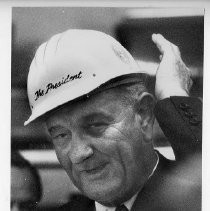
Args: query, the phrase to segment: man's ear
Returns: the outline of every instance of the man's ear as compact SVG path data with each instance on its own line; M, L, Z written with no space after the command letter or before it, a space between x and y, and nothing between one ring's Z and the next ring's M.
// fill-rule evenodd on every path
M150 94L146 92L143 92L139 97L135 105L135 112L139 118L139 122L143 136L143 137L146 142L150 142L152 141L153 131L154 116L153 109L154 111L155 102L155 98Z

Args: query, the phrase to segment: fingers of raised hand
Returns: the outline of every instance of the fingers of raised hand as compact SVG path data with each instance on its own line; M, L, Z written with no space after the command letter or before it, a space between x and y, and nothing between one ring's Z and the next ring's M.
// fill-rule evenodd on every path
M181 54L179 49L175 44L171 43L171 46L174 53L177 57L181 57Z
M152 39L153 41L156 45L161 53L161 54L171 56L176 56L180 57L180 52L178 47L166 39L160 34L152 34Z
M152 37L153 42L154 42L162 54L166 54L165 53L172 50L171 45L171 43L167 40L160 34L153 34Z

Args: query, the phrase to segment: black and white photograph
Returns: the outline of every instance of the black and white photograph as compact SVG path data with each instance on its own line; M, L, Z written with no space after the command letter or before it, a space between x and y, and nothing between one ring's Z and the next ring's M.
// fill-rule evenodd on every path
M204 79L205 7L166 7L161 3L159 7L123 6L110 5L98 6L81 4L80 6L11 6L11 76L10 157L10 211L17 211L194 211L202 211L202 169L203 105Z

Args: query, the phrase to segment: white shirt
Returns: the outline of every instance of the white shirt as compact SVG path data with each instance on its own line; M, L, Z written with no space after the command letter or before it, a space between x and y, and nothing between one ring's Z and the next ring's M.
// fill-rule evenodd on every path
M115 211L116 207L107 207L103 205L98 203L99 202L95 202L96 211ZM133 197L124 203L123 203L127 208L130 211L133 204L139 192L137 192ZM157 157L157 161L155 167L154 167L152 172L149 176L148 179L153 175L158 165L159 161L159 157L157 153L156 152Z

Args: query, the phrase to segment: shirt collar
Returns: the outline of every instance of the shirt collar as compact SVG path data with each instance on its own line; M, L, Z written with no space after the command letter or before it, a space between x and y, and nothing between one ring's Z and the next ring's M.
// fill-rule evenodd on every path
M103 205L98 203L99 202L95 202L96 211L115 211L116 207L107 207ZM138 194L137 192L133 197L124 203L124 204L127 208L129 211L130 211L131 208Z
M107 207L95 201L95 203L96 211L115 211L116 207ZM124 204L127 208L130 211L133 204L139 192L139 190L133 197L124 203ZM155 152L157 156L157 160L156 164L153 169L151 174L149 175L148 179L153 175L159 163L159 157L157 152Z
M157 157L157 161L156 164L153 169L151 173L148 178L149 179L154 173L157 168L157 167L159 163L159 156L157 152L155 151Z

